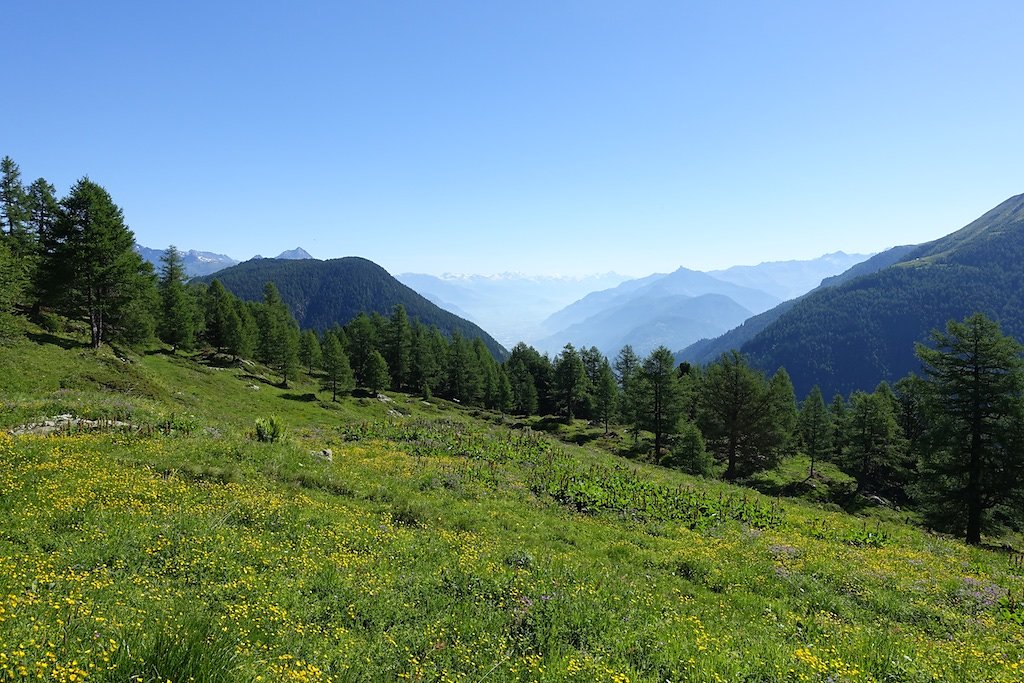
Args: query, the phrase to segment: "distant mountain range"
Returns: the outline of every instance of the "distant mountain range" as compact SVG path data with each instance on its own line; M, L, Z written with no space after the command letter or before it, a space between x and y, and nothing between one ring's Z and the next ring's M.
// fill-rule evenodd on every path
M531 276L514 273L505 273L491 276L475 275L447 275L437 276L414 273L405 273L397 276L399 280L438 305L478 324L495 336L505 346L510 347L519 341L532 340L544 334L540 324L547 316L593 291L614 286L630 278L614 273L599 274L580 277L544 276Z
M186 275L192 277L208 275L223 269L240 263L240 261L224 254L193 250L181 251ZM165 255L166 249L155 249L136 244L135 248L144 260L152 264L158 272L161 266L161 258ZM314 258L300 246L294 249L282 252L275 258L293 260ZM253 258L264 258L257 256Z
M226 255L194 250L181 251L186 276L192 277L210 274L240 262ZM166 249L153 249L136 244L135 248L145 261L151 263L158 272L161 266L161 258L165 255Z
M206 283L215 278L236 296L248 300L262 300L264 286L269 281L274 282L282 298L302 327L323 330L335 324L346 324L361 312L390 315L396 303L404 306L410 318L438 328L447 336L457 332L465 338L481 338L491 353L501 361L507 354L507 350L479 326L439 307L397 280L377 264L362 258L349 257L322 261L314 259L254 259L197 279Z
M897 247L855 267L806 296L765 313L759 330L754 330L755 319L744 324L753 334L732 331L721 339L702 342L682 351L679 358L704 362L727 348L739 348L759 367L770 372L784 365L800 397L817 383L825 394L872 388L881 380L892 381L920 367L914 353L914 342L927 342L930 330L943 328L949 319L960 320L977 310L999 321L1004 332L1024 340L1024 195L1018 195L1003 202L964 228L938 240L914 247Z
M804 292L818 284L822 277L834 276L866 256L837 253L806 261L770 262L707 273L681 268L669 274L657 274L621 283L615 288L594 292L548 317L542 324L545 335L532 341L539 350L554 354L567 343L598 346L606 355L613 356L628 342L641 356L661 344L676 349L706 337L713 337L782 302L778 293Z

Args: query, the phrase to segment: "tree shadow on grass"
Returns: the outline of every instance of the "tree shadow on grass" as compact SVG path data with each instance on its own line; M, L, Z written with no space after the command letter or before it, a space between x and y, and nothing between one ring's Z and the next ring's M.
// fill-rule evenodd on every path
M280 395L283 399L301 402L315 402L318 400L315 393L310 392L301 394L297 393L284 393Z
M61 337L48 333L29 332L27 336L30 340L40 345L53 345L58 346L66 350L87 348L91 347L89 343Z

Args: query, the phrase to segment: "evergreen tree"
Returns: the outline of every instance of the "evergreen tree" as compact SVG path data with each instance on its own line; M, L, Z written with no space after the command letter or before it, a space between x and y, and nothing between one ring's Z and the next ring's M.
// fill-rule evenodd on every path
M834 396L829 408L829 412L832 425L832 456L834 461L838 463L842 461L842 457L849 440L848 435L848 408L845 398L837 392Z
M784 443L784 435L775 420L774 401L764 377L750 368L743 356L734 351L709 366L705 374L700 410L700 427L711 448L727 465L725 477L731 479L774 466L779 456L779 450Z
M258 319L255 311L258 304L243 301L233 297L235 315L229 321L228 352L233 354L237 358L253 358L257 352L259 336ZM237 318L238 322L236 327L233 318Z
M323 346L323 361L325 373L325 386L332 391L332 402L337 400L338 391L348 391L354 387L354 377L347 357L338 338L335 334L329 333L325 335Z
M949 321L945 332L932 332L932 347L918 344L916 351L924 366L928 389L931 448L927 449L922 466L922 501L931 519L963 532L968 543L979 545L982 533L998 513L1013 521L1020 520L1024 506L1024 443L1021 393L1024 386L1024 361L1020 358L1023 348L1017 341L1003 335L997 323L980 314L974 314L961 322Z
M425 326L417 322L412 328L409 381L411 387L422 394L427 399L437 387L439 364L435 352L435 345L430 330Z
M389 385L390 381L389 370L385 359L379 351L373 350L366 364L364 384L370 391L376 394Z
M195 301L192 295L186 289L186 277L181 255L175 246L171 245L161 258L162 265L158 285L160 300L161 317L157 326L157 332L160 339L171 346L173 354L179 347L187 350L193 347L198 312L194 309Z
M134 236L124 223L121 209L114 204L106 190L85 178L79 180L61 204L61 212L46 245L44 267L49 277L48 297L70 316L81 316L89 323L92 347L97 348L111 336L125 335L147 324L148 311L137 302L153 299L155 283L151 268L134 250Z
M27 280L31 288L31 298L34 313L38 314L41 304L46 295L47 275L40 266L46 259L45 245L53 244L52 235L60 213L60 208L54 194L56 189L43 178L39 178L29 186L27 191L28 221L28 232L34 239L35 243L32 254L23 258L22 263Z
M399 390L405 387L410 380L412 343L412 332L405 308L399 304L394 306L392 314L385 329L384 342L385 359L389 366L393 389Z
M554 366L554 388L558 401L559 410L570 422L574 419L576 412L588 390L588 380L583 362L572 344L566 344L561 354L556 358Z
M512 410L513 404L513 396L511 384L507 375L503 368L498 365L497 370L498 387L497 385L497 402L495 408L503 414Z
M848 420L848 442L845 455L845 469L857 477L857 493L870 488L876 490L890 490L900 483L900 463L902 441L889 398L884 392L867 393L859 391L851 395Z
M300 335L299 356L303 366L307 367L309 375L313 373L314 367L319 367L322 359L322 351L320 343L316 333L311 330L306 330Z
M366 383L367 364L373 352L378 349L378 338L376 330L370 316L361 312L346 326L346 333L348 340L347 351L357 382L365 387Z
M643 399L639 376L640 360L630 345L626 345L620 351L614 363L614 367L618 380L620 389L619 404L619 411L621 419L632 431L635 440L638 436L642 420L642 407Z
M6 239L0 239L0 317L13 312L15 306L21 299L26 283L26 277L21 265L12 253Z
M808 480L812 479L815 475L814 467L817 462L827 457L832 451L832 427L829 413L824 401L819 387L815 385L801 406L799 417L799 432L804 451L810 460Z
M673 355L667 347L658 346L644 361L640 369L639 375L644 391L643 425L654 434L654 454L656 461L662 457L667 437L675 433L683 413L682 395Z
M659 462L664 466L679 469L690 474L701 476L707 476L711 474L713 463L713 459L707 451L704 439L699 429L694 423L683 420L680 426L679 432L675 439L671 449Z
M525 361L521 358L510 359L506 366L512 393L512 409L516 414L525 415L535 414L538 409L538 399L533 377L528 368Z
M607 358L603 358L594 387L595 408L598 416L604 425L606 435L609 431L609 423L616 409L618 394L618 384Z
M795 393L790 377L784 368L780 367L769 381L769 390L772 403L771 407L779 434L782 440L780 451L785 454L791 454L795 451L797 432L797 426L799 414Z
M229 327L233 326L237 329L240 324L232 296L218 279L213 279L203 296L204 306L203 305L206 334L206 342L216 350L226 350L230 345L229 338L231 334ZM229 322L230 316L234 316L234 322Z
M299 333L297 324L284 304L274 283L268 281L264 288L264 302L261 310L259 351L262 361L276 370L282 379L282 387L288 388L288 380L294 376L299 365Z
M27 196L21 181L20 167L10 157L6 156L0 161L0 235L6 236L12 252L17 256L23 256L18 247L20 240L19 236L26 232L29 219L29 214Z

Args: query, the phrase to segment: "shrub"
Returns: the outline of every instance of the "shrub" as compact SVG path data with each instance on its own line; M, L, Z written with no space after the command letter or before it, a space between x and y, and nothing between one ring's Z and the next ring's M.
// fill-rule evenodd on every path
M255 422L255 429L256 439L260 442L267 442L271 443L283 440L285 435L285 428L282 422L275 416L271 416L267 418L257 418Z

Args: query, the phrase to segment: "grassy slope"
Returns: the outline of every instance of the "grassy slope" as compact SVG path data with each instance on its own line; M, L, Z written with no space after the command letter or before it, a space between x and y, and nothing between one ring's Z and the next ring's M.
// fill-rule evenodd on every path
M1024 580L1013 559L889 522L880 525L796 502L777 505L753 493L623 461L587 447L562 446L477 419L442 402L432 406L397 395L395 403L349 398L333 407L311 384L282 391L239 369L214 370L158 353L119 360L107 351L64 349L41 334L0 347L0 427L65 412L158 425L173 416L192 433L80 434L56 438L0 436L0 679L109 680L260 680L1003 681L1021 680L1024 654L1020 609L1004 595L1021 596ZM277 414L292 428L285 443L259 444L248 436L254 417ZM333 463L310 454L324 447L333 450Z

